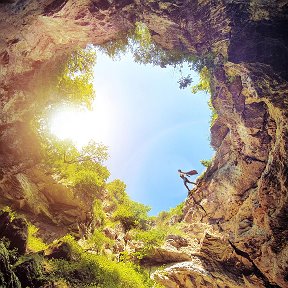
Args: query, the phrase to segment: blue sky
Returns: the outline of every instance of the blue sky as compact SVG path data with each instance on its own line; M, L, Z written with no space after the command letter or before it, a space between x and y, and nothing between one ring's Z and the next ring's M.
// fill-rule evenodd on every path
M173 67L163 68L134 63L131 55L123 55L120 61L114 61L107 56L97 53L97 64L95 68L95 87L96 93L95 110L98 116L97 123L92 124L92 129L96 139L99 134L99 140L109 147L110 157L106 164L111 173L110 181L119 178L127 184L127 192L133 200L152 206L151 214L154 215L163 210L167 210L182 202L187 197L187 191L177 173L177 169L186 170L197 169L200 175L204 168L199 161L203 159L209 159L215 154L209 144L209 127L210 111L207 104L209 96L204 93L192 94L189 88L180 91L177 82L181 75ZM196 73L189 71L196 84L198 77Z
M129 54L123 55L119 61L114 61L107 56L97 52L97 63L94 70L96 97L93 106L93 111L84 111L71 107L59 107L52 118L50 126L52 132L62 139L69 138L80 148L92 139L108 146L110 157L106 164L111 174L109 181L119 179L125 182L127 186L127 192L133 200L143 203L152 207L151 216L163 210L168 210L185 200L187 191L179 177L177 169L186 170L196 169L201 174L205 168L198 161L210 159L214 154L209 143L209 126L210 112L207 103L210 96L204 93L192 94L189 88L180 90L177 82L181 76L179 72L172 67L164 68L134 63L132 56ZM186 68L187 73L191 73L195 84L198 80L198 75Z

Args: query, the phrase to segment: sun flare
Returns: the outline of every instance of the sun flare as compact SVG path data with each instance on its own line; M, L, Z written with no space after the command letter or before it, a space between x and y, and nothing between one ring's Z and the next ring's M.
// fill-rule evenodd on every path
M103 113L100 113L95 107L92 111L86 110L80 110L76 108L65 108L63 107L58 109L51 115L49 123L49 131L61 140L67 139L71 140L78 148L80 148L85 145L91 140L101 143L105 144L108 140L109 134L109 124L103 117Z

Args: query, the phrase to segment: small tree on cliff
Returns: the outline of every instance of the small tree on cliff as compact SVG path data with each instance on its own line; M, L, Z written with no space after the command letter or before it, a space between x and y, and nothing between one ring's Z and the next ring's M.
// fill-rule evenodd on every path
M44 162L58 180L70 185L73 189L92 204L93 200L96 196L101 196L101 193L110 174L107 168L103 166L103 162L108 159L107 147L94 142L90 142L79 151L70 141L61 141L52 136L47 138L45 142L42 142L44 154Z

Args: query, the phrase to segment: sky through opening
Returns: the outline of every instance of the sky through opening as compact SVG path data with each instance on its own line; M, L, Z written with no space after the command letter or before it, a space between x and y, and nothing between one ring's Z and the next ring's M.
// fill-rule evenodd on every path
M127 192L132 199L152 207L151 214L154 215L163 210L168 210L182 202L187 197L187 191L177 173L177 169L186 170L196 169L200 174L206 169L198 161L210 159L214 153L209 144L209 122L211 113L207 104L210 95L201 92L195 95L191 93L189 88L180 91L177 81L181 76L179 72L172 67L162 68L149 65L141 65L134 62L132 55L128 53L122 56L120 61L114 61L106 55L97 52L97 63L94 69L94 85L96 92L96 98L93 105L93 111L80 111L74 108L59 107L51 121L50 127L52 132L62 139L69 138L79 147L83 146L91 139L108 146L110 157L106 164L111 174L110 180L119 179L125 182L127 186ZM194 85L199 80L197 73L184 68L183 73L191 74Z

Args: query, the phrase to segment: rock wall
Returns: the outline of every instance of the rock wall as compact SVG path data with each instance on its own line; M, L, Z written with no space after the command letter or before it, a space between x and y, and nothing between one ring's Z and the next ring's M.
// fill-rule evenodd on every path
M286 0L273 1L259 0L242 1L232 0L178 0L174 1L134 0L58 0L50 1L9 0L0 2L0 85L1 100L0 131L0 191L3 202L13 203L19 209L33 207L26 191L37 190L39 199L43 199L45 209L32 211L45 219L54 219L52 204L60 215L58 225L63 224L61 213L64 199L57 199L50 185L43 187L44 176L36 184L34 180L35 169L41 171L41 167L36 167L40 156L37 147L37 141L29 127L30 118L50 101L45 94L45 87L53 82L58 63L77 47L84 47L87 43L100 44L120 37L130 29L137 20L147 24L156 43L165 48L189 52L203 57L209 55L214 56L214 66L211 79L213 104L219 115L211 130L211 143L216 150L215 160L187 199L184 212L184 221L191 224L200 222L209 224L218 232L217 241L213 237L203 236L203 248L199 258L177 268L172 266L160 280L167 287L244 287L288 287L287 254L287 159L288 143L287 102L288 26L287 15L288 5ZM77 214L69 216L68 223L85 222L86 207L75 204ZM222 260L213 252L215 241L218 247L223 247L229 252ZM243 268L229 270L225 262ZM209 270L218 268L216 276Z

